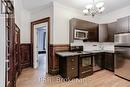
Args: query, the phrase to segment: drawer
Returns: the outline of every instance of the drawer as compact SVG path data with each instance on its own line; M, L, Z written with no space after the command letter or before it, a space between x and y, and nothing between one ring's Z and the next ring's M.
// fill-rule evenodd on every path
M71 78L70 79L78 76L78 56L73 56L75 57L68 57L67 62L67 77Z
M93 70L92 69L88 69L88 70L80 72L79 73L79 78L84 78L93 74Z
M67 60L67 66L69 67L70 66L74 66L78 64L78 56L74 56L72 57L68 57Z
M70 79L78 76L78 68L74 66L70 66L72 67L67 68L67 77L71 78Z
M73 71L74 72L78 70L78 66L71 66L67 68L67 72L72 72Z

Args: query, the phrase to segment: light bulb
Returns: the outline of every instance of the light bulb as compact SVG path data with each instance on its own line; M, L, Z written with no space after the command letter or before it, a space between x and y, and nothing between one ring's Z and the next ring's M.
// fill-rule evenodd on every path
M84 12L83 13L87 14L88 12L88 10L86 9L82 11Z
M104 6L104 2L98 2L96 5L97 8L100 8Z
M94 6L91 4L90 4L86 6L86 9L90 9Z
M100 9L99 10L100 13L104 11L105 9L105 7L103 7Z

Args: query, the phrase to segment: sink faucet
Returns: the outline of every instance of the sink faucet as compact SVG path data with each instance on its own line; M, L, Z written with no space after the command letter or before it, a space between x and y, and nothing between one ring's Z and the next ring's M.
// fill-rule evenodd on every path
M104 47L101 42L98 46L99 50L104 50Z

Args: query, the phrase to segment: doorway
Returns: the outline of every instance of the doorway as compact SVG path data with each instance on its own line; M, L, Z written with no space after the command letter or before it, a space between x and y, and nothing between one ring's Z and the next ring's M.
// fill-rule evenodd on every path
M33 68L36 69L40 69L38 70L45 72L43 73L48 73L48 60L49 50L48 46L49 48L50 38L50 32L49 34L50 30L50 19L49 17L47 18L42 19L32 22L31 23L31 36L32 50L31 49L32 53L31 51L32 57L32 61L31 63Z

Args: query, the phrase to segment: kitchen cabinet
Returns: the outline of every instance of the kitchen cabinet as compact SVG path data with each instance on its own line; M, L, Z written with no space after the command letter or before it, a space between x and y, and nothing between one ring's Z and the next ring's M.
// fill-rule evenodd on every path
M108 24L99 24L99 42L107 42L108 40Z
M74 56L64 57L59 56L59 73L62 77L67 79L70 80L78 76L78 56Z
M75 18L72 18L70 21L70 43L71 43L75 42L73 41L78 39L75 39L74 38L74 31L75 29L79 29L83 30L88 31L88 39L83 41L87 41L96 42L98 41L98 24L83 20Z
M103 64L105 69L112 71L114 71L114 54L112 53L104 53L104 59Z
M94 53L93 60L93 70L94 72L97 71L101 70L103 67L103 60L102 62L103 58L103 53L96 53L95 55Z
M129 31L129 17L126 17L118 19L117 24L117 33L124 33Z
M88 40L84 40L84 42L90 41L88 42L98 42L99 41L98 34L98 27L91 27L93 28L89 28L88 31Z
M99 27L99 42L114 42L114 36L117 32L117 22L111 22L113 23L104 24L100 24Z
M113 23L108 23L108 37L107 42L114 42L114 35L119 32L116 30L118 29L117 26L117 22L111 22Z

